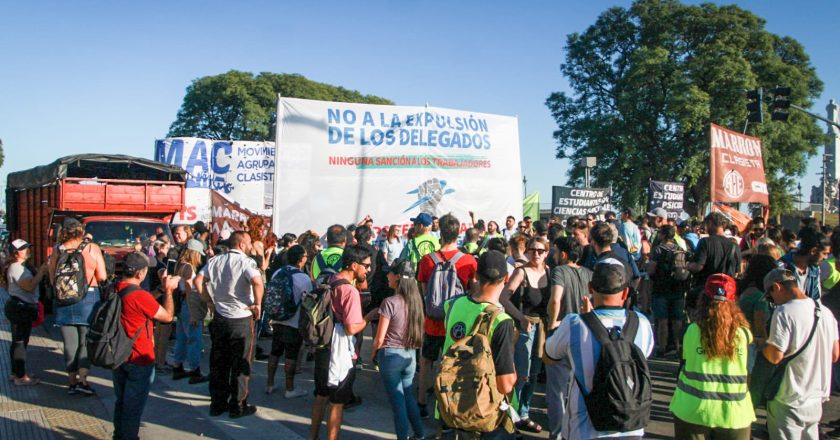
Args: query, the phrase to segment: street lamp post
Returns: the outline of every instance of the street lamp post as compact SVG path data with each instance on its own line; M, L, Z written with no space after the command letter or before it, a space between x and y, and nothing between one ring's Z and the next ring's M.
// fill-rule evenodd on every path
M585 170L585 178L584 185L586 188L590 187L591 181L590 179L591 175L591 169L595 167L597 163L597 158L592 156L588 156L581 159L581 166L583 166Z
M527 196L527 179L525 175L523 175L522 184L523 182L524 193L523 198Z

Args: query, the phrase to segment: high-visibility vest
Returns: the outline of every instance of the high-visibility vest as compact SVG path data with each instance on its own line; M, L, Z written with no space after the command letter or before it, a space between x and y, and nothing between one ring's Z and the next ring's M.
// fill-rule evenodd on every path
M342 257L344 249L337 246L331 246L322 250L320 253L327 265L332 266L338 263ZM318 262L317 258L313 258L311 271L313 280L318 277L323 269ZM341 270L340 266L338 270Z
M725 357L710 359L705 356L701 343L701 333L698 325L694 323L687 328L684 338L683 353L685 364L678 377L677 386L669 407L670 411L677 417L686 422L698 425L716 428L738 429L748 427L756 419L747 383L748 373L747 367L748 347L753 338L748 328L742 328L737 334L736 356L732 359Z
M433 236L428 234L424 234L413 238L414 239L408 241L401 255L401 258L407 259L416 265L422 257L433 252L440 250L440 244L438 239Z
M826 261L826 265L828 269L828 275L822 283L822 285L825 290L829 290L833 288L840 280L840 272L835 267L835 256L830 256Z

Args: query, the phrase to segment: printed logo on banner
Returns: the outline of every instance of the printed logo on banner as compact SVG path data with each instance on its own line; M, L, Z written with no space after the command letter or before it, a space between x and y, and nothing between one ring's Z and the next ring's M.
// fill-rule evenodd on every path
M724 177L723 183L723 187L725 192L729 197L736 198L741 196L744 192L744 180L740 173L734 169L728 172Z
M447 181L433 178L421 183L417 188L407 192L406 194L417 194L418 200L402 212L405 213L419 207L421 212L426 212L436 216L437 208L444 196L456 192L451 188L447 188Z

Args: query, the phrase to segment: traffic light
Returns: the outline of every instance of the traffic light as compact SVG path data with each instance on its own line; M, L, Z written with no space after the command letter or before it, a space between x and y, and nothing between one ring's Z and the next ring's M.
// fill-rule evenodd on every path
M753 90L748 90L746 94L748 101L746 108L748 112L748 122L762 123L764 119L762 103L763 97L763 88L758 88Z
M789 97L791 93L791 87L778 87L778 86L772 90L773 98L770 104L771 118L774 121L787 121L789 114L786 110L791 107L791 103Z

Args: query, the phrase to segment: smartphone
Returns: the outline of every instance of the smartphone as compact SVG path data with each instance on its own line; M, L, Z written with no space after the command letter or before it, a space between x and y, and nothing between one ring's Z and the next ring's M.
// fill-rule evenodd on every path
M167 262L166 269L168 276L172 276L176 275L177 261L170 258Z

